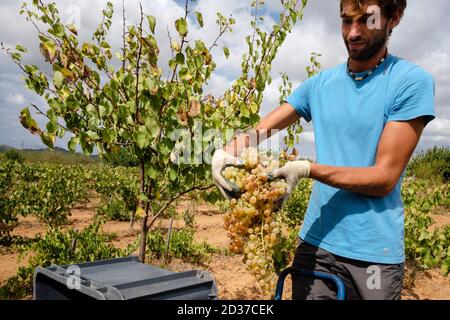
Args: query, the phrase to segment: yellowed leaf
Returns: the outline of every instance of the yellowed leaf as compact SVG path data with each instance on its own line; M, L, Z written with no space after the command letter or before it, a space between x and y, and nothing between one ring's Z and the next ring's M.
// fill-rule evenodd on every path
M145 210L143 208L139 207L138 208L136 211L135 216L138 218L143 218L145 215Z
M197 100L191 100L190 102L189 111L188 115L191 117L195 117L196 116L200 113L200 108L201 106L199 101Z

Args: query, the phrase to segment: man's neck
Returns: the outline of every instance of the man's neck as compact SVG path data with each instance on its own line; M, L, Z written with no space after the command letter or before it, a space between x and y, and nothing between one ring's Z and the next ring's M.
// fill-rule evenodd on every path
M383 46L379 51L370 58L368 60L360 61L350 58L349 61L350 70L357 73L369 70L375 67L385 55L386 53L387 47Z

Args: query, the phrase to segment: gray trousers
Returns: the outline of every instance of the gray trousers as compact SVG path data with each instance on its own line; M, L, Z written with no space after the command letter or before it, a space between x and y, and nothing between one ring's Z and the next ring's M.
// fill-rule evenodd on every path
M341 277L345 285L346 300L399 300L401 297L401 292L403 288L403 274L404 263L400 264L376 264L337 256L327 251L312 245L300 239L299 244L296 250L293 265L294 269L298 268L325 272L335 274ZM336 286L332 281L316 279L296 274L292 274L292 292L294 300L321 300L336 299Z

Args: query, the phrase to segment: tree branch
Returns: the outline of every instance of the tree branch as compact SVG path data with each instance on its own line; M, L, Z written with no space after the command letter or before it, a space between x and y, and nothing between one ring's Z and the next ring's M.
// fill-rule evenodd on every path
M215 46L217 46L217 42L225 33L227 29L228 28L224 28L219 31L219 35L218 35L213 43L208 50L208 52L212 52L211 51Z
M140 66L140 61L142 53L142 48L143 46L141 38L142 38L143 20L143 12L142 5L140 2L140 11L141 15L140 22L139 49L137 58L136 75L135 96L136 117L135 121L136 120L140 125L142 120L141 121L139 106L140 108L139 97L139 86Z
M186 0L185 3L185 14L184 18L186 21L189 12L188 7L188 1L190 0ZM185 38L187 37L183 36L181 38L180 52L182 52L185 42L186 44ZM174 69L172 77L170 82L173 82L176 76L176 75L178 64L176 64Z
M45 113L38 107L34 104L31 104L31 106L35 108L37 110L38 114L42 115L48 119L48 120L53 121L48 117L49 116ZM74 134L78 134L77 133L71 130L70 130L66 127L57 122L57 125L65 130Z
M126 38L125 40L126 34L126 26L125 7L125 0L122 0L122 9L123 27L123 46L122 50L123 54L123 63L122 65L124 72L126 67L126 62L125 58L126 54Z
M254 23L252 39L252 47L254 47L255 40L256 36L257 23L258 7L259 3L257 0L255 3L255 10ZM247 58L246 64L246 68L247 70L249 65L250 59L250 54Z
M147 227L147 231L150 229L156 220L175 200L184 195L195 190L203 191L211 188L215 185L210 185L206 187L203 187L195 186L178 194L177 196L173 197L160 209L159 209L157 213L153 216L151 221Z
M267 43L268 43L268 45L264 51L260 59L261 63L259 65L258 63L258 68L256 73L255 76L255 80L256 82L261 72L261 65L265 58L269 51L270 53L273 48L273 43L272 39L281 32L279 31L282 30L287 22L290 20L286 18L286 9L283 13L282 18L282 23L277 32L273 32L271 33ZM252 91L253 93L255 89L253 89L248 91L243 101L246 102L251 93Z

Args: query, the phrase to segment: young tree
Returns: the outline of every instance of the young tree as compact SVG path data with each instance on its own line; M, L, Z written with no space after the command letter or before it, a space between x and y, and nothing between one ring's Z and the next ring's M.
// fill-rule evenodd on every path
M71 137L67 147L74 152L78 144L86 154L91 154L95 147L101 156L108 157L126 147L139 162L140 185L139 207L135 214L141 219L140 248L140 259L145 262L146 235L158 217L179 197L193 190L205 190L211 188L211 173L207 161L176 162L177 150L183 151L182 138L192 137L201 125L204 130L215 129L219 136L205 136L194 143L189 158L201 157L232 137L235 130L248 130L260 120L258 114L266 85L271 83L270 71L272 63L280 47L296 22L300 19L307 0L281 0L283 9L279 20L268 34L259 27L261 0L252 2L254 19L251 23L250 35L245 38L249 49L242 59L242 73L219 98L204 94L204 87L216 68L211 52L218 44L221 37L227 32L231 32L235 20L217 13L219 33L214 43L208 46L201 39L195 40L188 38L189 30L188 17L191 12L186 0L184 15L175 21L178 39L171 39L172 57L169 62L171 74L166 80L159 62L160 50L154 33L158 23L154 16L144 14L141 7L140 23L126 27L123 16L123 48L115 55L120 61L120 67L116 70L113 65L112 49L106 38L112 24L113 6L109 1L103 12L103 20L93 34L92 41L80 43L76 26L62 23L55 3L45 3L41 0L32 0L31 5L24 2L21 12L35 26L40 42L40 51L51 67L52 73L47 74L35 65L23 65L22 54L28 51L20 44L13 49L2 47L25 74L27 87L45 99L49 107L48 112L39 106L32 104L20 112L20 123L33 134L38 135L48 147L53 148L56 137L60 138L69 133ZM30 106L38 115L49 119L46 128L40 128L30 112ZM204 28L202 13L194 12L199 27ZM223 48L224 55L228 58L230 49Z

